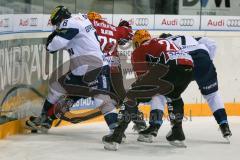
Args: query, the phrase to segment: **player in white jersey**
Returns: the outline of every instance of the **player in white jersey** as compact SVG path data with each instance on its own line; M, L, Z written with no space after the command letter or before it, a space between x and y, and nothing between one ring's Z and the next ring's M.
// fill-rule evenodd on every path
M232 134L229 128L226 111L225 112L224 104L218 91L218 83L216 70L212 60L215 56L216 52L216 42L206 37L193 38L195 37L185 35L173 36L170 34L162 34L159 38L166 38L173 41L178 47L185 51L189 52L194 62L194 79L197 83L202 94L204 98L207 102L210 107L215 118L220 127L223 137L226 138L230 137ZM161 96L156 96L152 98L151 104L152 110L158 109L163 111L166 101L165 97ZM140 141L151 142L152 136L151 129L146 129L146 130L141 132L139 137L144 137L139 139ZM161 116L159 120L161 120Z
M104 59L96 33L95 29L89 20L86 15L79 14L75 16L72 16L68 9L63 6L57 6L52 12L50 17L52 25L56 25L57 29L48 37L47 41L46 48L49 53L55 53L59 50L64 49L68 51L70 56L70 71L66 74L59 77L57 74L57 78L51 77L49 84L49 92L44 104L40 118L27 121L27 125L37 128L42 127L40 128L48 129L52 126L52 121L56 118L54 112L54 105L60 101L60 103L56 106L65 108L69 107L80 98L93 97L94 103L98 106L104 117L110 129L114 128L117 124L117 114L115 110L115 105L117 104L116 99L113 99L111 94L109 94L110 87L109 78L109 66L104 61ZM62 99L63 94L64 95L69 97L66 99Z

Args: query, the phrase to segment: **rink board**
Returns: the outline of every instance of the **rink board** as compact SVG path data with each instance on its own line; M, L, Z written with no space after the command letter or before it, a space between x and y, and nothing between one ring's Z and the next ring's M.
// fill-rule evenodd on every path
M25 119L21 119L23 120L17 120L13 121L0 125L0 139L6 138L7 136L19 134L28 133L28 131L24 129L24 125ZM187 120L191 119L196 116L210 116L213 114L212 113L207 104L186 104L184 108L185 110L185 119ZM229 104L225 104L225 106L228 116L240 116L240 104L238 103L227 103ZM150 111L150 106L142 105L141 107L140 105L140 110L143 111L145 120L148 120ZM103 116L100 116L84 122L81 123L85 124L88 123L99 122L104 121L104 120ZM71 123L64 121L63 120L60 124L60 126L64 126L72 124ZM167 112L165 108L165 111L164 118L167 118ZM56 123L56 120L53 124L54 127L57 122ZM84 111L85 110L81 111L84 112Z

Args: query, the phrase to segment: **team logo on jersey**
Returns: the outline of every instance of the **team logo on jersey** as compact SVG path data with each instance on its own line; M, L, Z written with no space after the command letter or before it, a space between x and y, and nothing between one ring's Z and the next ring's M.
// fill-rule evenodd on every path
M160 55L161 58L163 55L165 62L166 65L170 59L170 58L169 54L165 52L161 52Z
M227 26L230 27L240 27L240 19L228 19L227 22Z
M96 29L91 25L89 25L85 27L86 32L94 31Z
M194 19L190 18L184 18L180 19L179 25L182 26L193 26L194 24Z
M160 57L163 55L165 62L165 64L167 64L169 60L173 60L184 59L192 61L192 59L190 55L185 52L181 51L177 51L173 52L162 52L160 53Z

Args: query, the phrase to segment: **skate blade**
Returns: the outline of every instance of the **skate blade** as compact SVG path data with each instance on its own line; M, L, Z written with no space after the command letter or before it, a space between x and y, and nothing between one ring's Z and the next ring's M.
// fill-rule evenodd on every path
M140 130L134 126L133 125L132 131L133 129L133 132L139 133L141 130Z
M119 144L115 142L109 143L108 142L104 142L104 149L106 150L113 151L117 151L119 147Z
M127 141L126 137L123 137L121 143L122 144L126 143Z
M181 148L187 148L187 147L184 142L185 141L168 141L169 143L170 144L176 147Z
M148 135L144 135L140 134L137 140L140 142L151 143L153 142L153 136L151 135L146 136Z
M29 121L25 122L29 125L25 125L25 128L31 130L36 130L41 132L39 133L47 134L48 133L48 129L44 128L40 126L36 126L33 122Z
M24 129L31 131L31 133L37 133L38 131L38 130L32 127L26 125L25 124Z
M34 130L38 130L37 126L33 123L31 121L27 120L25 126L24 127L25 129Z
M230 136L225 136L227 137L224 137L226 141L227 145L228 144L232 143L230 141Z
M137 132L138 133L144 130L145 129L147 128L141 128L141 129L136 126L135 124L132 129L134 131L132 132Z

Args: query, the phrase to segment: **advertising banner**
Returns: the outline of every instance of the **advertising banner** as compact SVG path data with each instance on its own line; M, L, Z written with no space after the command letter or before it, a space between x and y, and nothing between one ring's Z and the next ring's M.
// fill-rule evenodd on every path
M236 16L206 16L202 16L202 20L201 27L202 30L240 30L240 17Z
M14 32L29 31L33 30L37 31L37 30L41 31L43 28L43 14L16 14L13 19L14 21L14 26L13 28Z
M111 24L113 23L113 14L101 14L103 19Z
M48 90L48 80L53 70L55 70L62 61L62 57L55 55L50 55L47 63L46 58L47 58L45 46L45 39L41 38L21 38L23 39L5 40L0 41L0 115L5 114L8 116L14 116L14 118L21 118L14 115L21 112L17 112L25 107L31 102L30 108L34 108L34 106L42 106L42 102ZM25 112L22 116L32 114L30 110ZM36 103L33 104L31 103L36 100ZM9 113L16 113L13 115Z
M42 30L45 31L52 31L53 30L53 26L51 24L50 19L50 15L46 14L44 14L43 16L43 20L42 23L43 23L42 27L43 25Z
M136 14L114 14L113 17L113 23L114 25L118 25L120 21L125 20L127 20L130 24L131 26L132 24L133 29L153 29L154 27L154 15L150 15Z
M198 16L180 15L155 15L155 23L154 29L174 30L198 30L200 25L200 17Z
M13 14L8 14L6 15L0 15L0 32L8 32L13 31L13 18L12 20Z
M240 12L240 1L236 0L179 0L179 14L182 15L219 15L238 16Z

